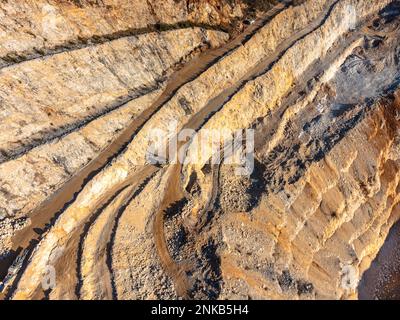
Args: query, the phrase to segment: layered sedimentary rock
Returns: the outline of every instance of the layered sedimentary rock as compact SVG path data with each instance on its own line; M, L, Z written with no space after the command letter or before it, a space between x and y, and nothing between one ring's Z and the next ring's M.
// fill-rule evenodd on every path
M44 21L36 15L33 3L29 13L1 23L6 32L0 43L5 58L0 74L1 128L8 133L1 136L0 193L2 273L20 256L24 261L6 283L3 297L18 299L165 299L188 298L211 299L255 298L268 299L348 299L357 297L360 280L381 248L391 227L399 218L399 143L398 128L400 119L399 62L400 11L397 1L335 0L282 1L273 5L237 1L233 4L215 1L142 2L136 6L127 1L65 3L56 1L53 6L68 26L68 32L53 29L51 36L44 36L38 25ZM252 128L254 135L253 166L247 175L238 175L238 165L211 161L217 152L227 153L226 145L216 144L208 132L223 133ZM177 143L184 161L174 162L171 154L164 163L153 163L148 157L150 148L167 146L181 129L190 129L190 135ZM36 22L29 25L30 30L18 30L12 47L6 37L29 15ZM44 269L54 272L54 285L43 288ZM8 3L1 8L5 12L20 9ZM154 130L168 132L166 136L154 135Z
M173 29L193 25L209 28L219 27L231 32L243 30L242 20L254 18L264 13L274 1L257 1L252 5L243 0L227 1L168 0L164 1L125 1L117 0L85 1L65 0L39 1L27 0L14 3L4 0L0 8L0 31L0 66L5 66L31 59L84 47L88 47L122 37L146 33L153 30Z

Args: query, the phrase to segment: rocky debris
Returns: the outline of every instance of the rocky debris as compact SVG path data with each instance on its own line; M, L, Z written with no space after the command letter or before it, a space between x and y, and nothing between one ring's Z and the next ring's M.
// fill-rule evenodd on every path
M21 299L175 299L350 299L360 297L393 298L397 270L384 248L374 261L393 225L399 220L399 145L400 13L397 1L332 0L304 1L174 1L110 2L106 5L89 1L48 1L53 30L39 28L41 2L21 16L9 15L0 25L6 31L0 40L0 83L0 111L6 115L0 125L8 134L1 136L0 171L0 255L10 260L19 245L33 250L19 278L7 291L6 298ZM233 165L209 163L216 149L212 137L204 140L199 153L195 140L208 130L232 130L254 128L254 171L248 176L237 176ZM167 130L193 129L195 133L184 147L185 162L151 165L145 155L155 140L153 130ZM41 290L41 271L50 264L57 272L57 286L48 292ZM0 5L0 14L21 8L8 2ZM71 32L56 30L60 20L70 27ZM13 31L16 24L26 25L28 17L33 21L24 29ZM175 132L157 142L172 142ZM14 37L15 45L10 47L9 38Z

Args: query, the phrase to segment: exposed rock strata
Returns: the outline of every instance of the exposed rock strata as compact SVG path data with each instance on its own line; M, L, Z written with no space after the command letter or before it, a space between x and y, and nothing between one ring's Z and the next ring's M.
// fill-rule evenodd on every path
M2 252L10 258L19 254L18 247L28 248L28 257L17 277L7 289L7 297L17 299L166 299L187 298L210 299L357 299L359 281L383 245L389 230L399 218L399 123L400 119L399 64L400 11L398 1L319 0L278 4L270 11L255 4L253 15L264 14L240 36L229 41L225 32L193 28L148 34L145 29L155 21L170 25L186 21L213 26L235 26L249 6L237 0L236 7L225 3L219 9L216 1L148 2L129 14L141 17L135 26L126 11L119 12L115 1L111 1L107 13L102 5L55 3L72 26L82 24L80 15L68 10L75 6L99 25L71 28L69 41L142 28L145 34L104 41L44 57L6 66L0 72L0 79L3 83L1 107L10 116L0 123L9 133L2 138L3 159L0 168L1 187L0 212L9 216L3 221ZM245 128L255 129L255 166L251 176L235 176L235 166L224 164L208 164L216 149L210 139L201 144L201 154L194 144L196 137L210 129L225 131ZM194 129L196 133L184 146L189 164L151 165L147 157L152 129L166 130L173 124L179 129ZM58 284L50 291L42 291L42 273L49 265L55 268ZM28 52L43 35L36 29L32 29L35 37L17 41L27 46L17 52ZM16 233L11 244L12 226L27 217L31 218L26 228ZM68 41L55 32L48 49ZM100 27L105 20L112 20L115 14L119 22ZM11 31L12 21L3 23ZM42 235L33 234L39 227ZM44 78L43 73L55 75Z

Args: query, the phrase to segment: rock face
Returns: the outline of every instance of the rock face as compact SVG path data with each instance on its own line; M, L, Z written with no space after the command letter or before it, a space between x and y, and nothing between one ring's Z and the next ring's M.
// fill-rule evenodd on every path
M400 75L400 2L388 0L224 1L152 1L27 1L0 3L0 160L0 274L3 279L2 297L6 299L237 299L346 299L361 298L392 298L398 294L398 278L381 275L380 264L397 271L399 254L387 252L385 241L391 227L399 220L400 149L399 145L400 93L398 86ZM244 140L252 156L247 174L228 150L229 133L249 128ZM178 134L179 162L170 154L164 162L152 163L149 151L171 145ZM212 162L219 151L225 157ZM225 137L223 143L214 139L220 135Z

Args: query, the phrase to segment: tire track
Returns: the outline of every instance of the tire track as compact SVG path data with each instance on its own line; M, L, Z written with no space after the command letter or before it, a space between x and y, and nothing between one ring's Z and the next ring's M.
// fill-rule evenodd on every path
M118 299L117 290L112 266L113 262L112 255L112 251L115 243L116 235L120 220L126 209L131 203L142 191L146 186L155 176L160 170L156 170L150 174L138 187L135 192L131 195L119 209L115 217L115 222L112 228L111 232L109 236L109 240L106 246L106 263L110 277L111 282L112 294L112 299Z

